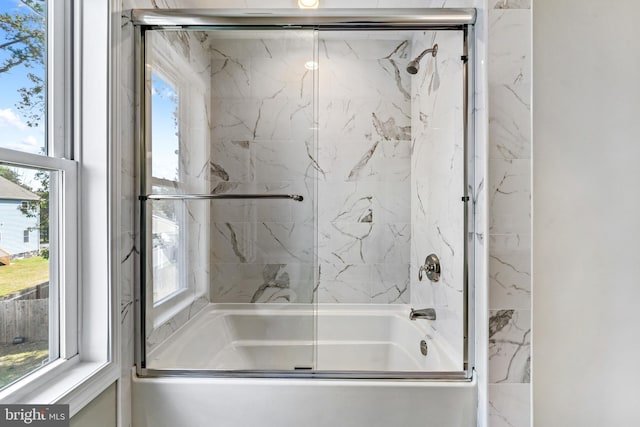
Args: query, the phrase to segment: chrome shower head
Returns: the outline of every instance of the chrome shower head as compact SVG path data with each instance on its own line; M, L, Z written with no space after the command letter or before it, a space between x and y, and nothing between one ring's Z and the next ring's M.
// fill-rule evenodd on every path
M429 48L425 50L413 60L409 62L406 69L409 74L417 74L419 67L419 62L426 54L431 53L433 58L436 56L438 49L438 45L434 44L432 48Z
M415 59L408 63L406 70L410 74L417 74L417 73L419 69L419 61Z

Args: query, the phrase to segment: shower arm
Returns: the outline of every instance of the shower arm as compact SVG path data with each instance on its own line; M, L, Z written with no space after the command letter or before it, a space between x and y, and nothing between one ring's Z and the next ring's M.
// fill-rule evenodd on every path
M438 46L436 43L433 47L426 49L415 58L413 62L420 62L425 55L429 53L431 53L434 58L437 54L438 50Z
M139 196L139 200L143 201L150 200L216 200L223 199L221 200L236 199L290 199L301 202L305 199L302 195L292 194L152 194L144 196Z

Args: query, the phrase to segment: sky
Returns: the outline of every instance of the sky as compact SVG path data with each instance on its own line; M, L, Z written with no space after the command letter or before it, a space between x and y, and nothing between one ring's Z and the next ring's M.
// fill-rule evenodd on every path
M178 134L178 129L175 123L174 112L177 107L178 95L173 87L157 73L152 72L152 127L151 131L152 135L152 176L169 180L176 180L179 164L177 151L179 147L177 132Z
M24 65L14 68L7 72L0 74L0 147L13 149L37 154L41 152L45 143L44 122L37 127L30 127L26 124L26 120L21 116L16 107L19 100L18 88L29 87L29 82L26 76L27 71L43 75L45 70L36 68L27 69ZM25 13L29 10L16 0L0 0L0 13ZM0 63L4 62L10 55L6 49L0 49ZM11 41L6 33L0 30L0 44Z
M30 87L30 83L26 76L27 72L43 75L45 70L41 67L35 68L27 68L23 66L19 66L0 74L0 147L37 154L41 154L45 146L45 131L44 120L36 127L29 127L24 119L16 107L20 99L18 89L24 87ZM28 13L29 9L25 7L17 0L0 0L0 13ZM19 174L23 183L35 189L39 189L39 183L35 178L35 171L23 168L12 168ZM13 40L8 38L8 34L0 29L0 45ZM0 49L0 64L4 62L10 55L6 49Z

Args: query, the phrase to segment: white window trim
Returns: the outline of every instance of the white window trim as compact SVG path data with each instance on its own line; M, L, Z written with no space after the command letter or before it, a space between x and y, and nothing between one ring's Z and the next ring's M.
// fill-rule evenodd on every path
M169 84L174 86L178 98L179 146L184 135L184 129L190 128L187 104L193 87L192 78L197 80L198 76L193 75L193 70L183 57L174 52L175 47L165 41L161 36L157 36L149 45L153 63L157 67L152 70ZM179 262L179 275L183 285L171 294L157 302L153 302L153 296L150 297L152 312L152 325L154 329L159 327L184 310L204 293L196 292L195 285L188 280L188 275L184 266L188 265L186 256L190 231L186 225L186 207L183 206L184 211L181 215L181 224L185 227L181 230L180 242L182 258ZM154 185L176 184L176 182L152 176L152 168L149 160L147 167L149 190ZM184 172L179 166L179 175L177 185L184 181ZM148 233L147 247L152 248L151 233ZM147 224L152 224L150 208L148 214ZM152 145L150 141L147 146L151 155ZM151 93L146 93L147 99L151 99ZM153 137L150 131L148 133ZM150 83L147 87L151 87Z
M153 293L151 297L153 310L153 327L157 328L170 319L193 302L194 297L187 279L185 249L188 243L188 233L184 226L186 222L186 207L183 203L176 207L177 222L183 226L179 233L179 248L180 258L178 262L178 281L179 287L169 295L157 301L153 301ZM151 52L155 64L159 68L151 70L155 73L175 90L177 98L178 123L184 123L181 119L185 116L182 110L181 93L188 84L185 74L181 75L177 68L178 64L184 69L189 69L179 62L175 63L165 55L173 48L169 44L160 46L153 42ZM178 174L177 181L170 180L153 176L151 161L153 153L153 143L148 143L149 157L148 171L150 171L149 182L150 187L159 186L171 188L179 186L182 178L182 170L178 163ZM148 247L153 247L152 240L152 232L148 235L151 240ZM178 128L178 150L180 145L180 128ZM151 140L154 134L150 130ZM148 99L151 99L151 94L147 94ZM149 214L152 215L152 209L149 209ZM152 224L152 218L148 224ZM149 107L153 108L152 102Z
M64 185L78 185L79 207L68 206L64 213L64 223L75 221L74 227L69 228L63 238L77 240L79 249L76 256L67 255L65 268L78 272L77 302L65 295L60 309L71 313L60 326L68 331L76 329L76 338L61 343L61 354L67 354L67 358L54 361L13 385L0 392L0 403L69 403L71 417L120 377L119 348L120 325L117 315L119 291L112 283L111 276L113 262L110 249L112 208L110 175L111 161L109 141L111 136L110 73L110 3L102 0L76 0L71 1L49 2L50 25L57 25L63 29L54 28L55 39L49 46L48 56L54 61L49 68L49 72L64 73L66 83L74 88L73 100L65 95L64 86L49 85L49 96L56 104L50 106L49 131L55 137L48 142L55 155L70 147L70 138L51 131L62 126L72 130L76 160L80 166L77 171L73 161L60 158L49 158L43 168L55 167L64 171ZM19 164L27 162L31 166L39 166L37 156L1 149L0 155L3 160ZM76 59L71 70L71 56L61 54L71 40L71 33L77 37L73 40L73 54ZM73 13L73 28L64 20ZM79 225L79 235L74 235L75 224Z

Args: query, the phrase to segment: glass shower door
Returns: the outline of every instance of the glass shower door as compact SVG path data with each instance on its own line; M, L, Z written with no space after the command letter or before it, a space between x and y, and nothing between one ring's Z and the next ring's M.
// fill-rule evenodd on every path
M462 31L323 31L319 31L318 138L320 174L318 188L319 265L317 369L326 371L411 372L462 371L464 358L465 286L465 139L463 94L464 40ZM439 281L419 280L419 271L430 253L440 258L441 273ZM410 318L411 308L427 315Z
M279 370L310 369L314 367L315 319L314 291L316 280L316 176L318 172L315 141L316 41L312 30L212 30L155 30L146 32L145 71L146 90L145 169L144 181L146 236L145 352L148 369ZM209 357L190 357L194 352Z
M359 372L364 376L408 372L416 376L465 370L467 305L469 213L467 102L466 35L457 29L434 31L351 29L347 31L291 28L184 29L152 27L144 31L144 129L142 155L143 305L143 369L207 370L220 372L259 371L265 375L316 370L321 375ZM434 267L425 263L434 256L440 261L438 281L426 278Z

